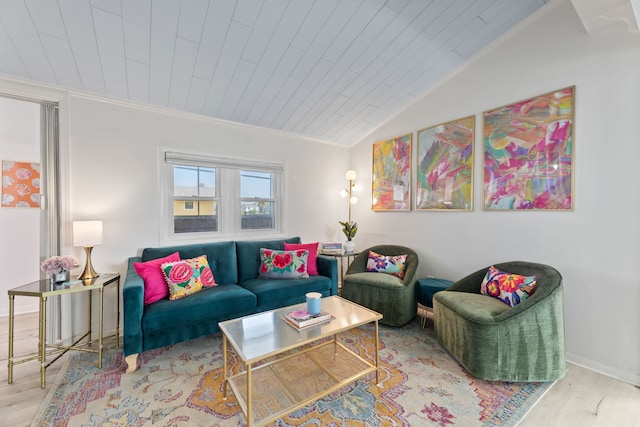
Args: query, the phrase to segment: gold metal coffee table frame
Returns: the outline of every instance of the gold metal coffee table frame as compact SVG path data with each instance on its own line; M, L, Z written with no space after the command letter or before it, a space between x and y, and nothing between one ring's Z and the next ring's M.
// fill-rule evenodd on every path
M38 359L40 363L41 389L46 387L46 369L68 351L73 350L98 353L98 367L102 368L103 332L103 294L105 286L113 283L117 283L116 326L115 336L116 342L116 348L119 348L119 317L120 273L107 273L90 280L83 281L67 284L60 284L52 286L49 280L40 280L9 290L9 337L8 360L8 383L13 384L13 366ZM46 304L48 297L85 291L89 291L88 316L88 331L69 346L46 343L46 325L47 321ZM37 353L24 355L14 358L14 302L15 296L39 297L39 315L38 348ZM93 290L97 290L99 294L98 338L92 341L92 303L91 299ZM46 357L57 354L55 358L48 362ZM97 342L97 348L86 348Z
M380 385L379 370L379 332L378 323L382 315L338 296L322 298L322 309L332 314L334 318L330 321L298 331L281 319L286 313L306 307L304 303L219 323L222 332L223 344L223 373L224 377L223 394L225 400L228 395L228 386L232 390L246 418L248 427L265 425L278 419L371 373L376 372L376 384ZM374 328L375 355L373 361L366 360L343 345L338 338L339 333L373 322ZM229 343L244 365L244 369L231 376L229 372Z

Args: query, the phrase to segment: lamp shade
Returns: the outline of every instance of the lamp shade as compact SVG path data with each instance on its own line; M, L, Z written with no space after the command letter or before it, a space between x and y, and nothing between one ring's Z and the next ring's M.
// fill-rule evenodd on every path
M102 244L103 240L103 221L73 221L73 240L74 246L91 247Z
M356 172L353 170L348 170L345 175L346 179L350 181L352 181L356 179Z

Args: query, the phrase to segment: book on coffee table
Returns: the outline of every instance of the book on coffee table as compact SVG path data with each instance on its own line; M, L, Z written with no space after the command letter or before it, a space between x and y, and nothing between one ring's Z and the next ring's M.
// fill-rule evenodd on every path
M297 329L302 329L306 328L325 322L330 321L333 317L331 314L323 310L319 313L314 315L310 314L305 310L295 310L297 311L288 312L282 319L290 325Z

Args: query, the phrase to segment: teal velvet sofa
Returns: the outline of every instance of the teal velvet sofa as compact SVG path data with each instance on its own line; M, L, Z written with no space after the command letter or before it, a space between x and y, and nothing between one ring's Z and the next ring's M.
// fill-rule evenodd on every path
M481 284L489 267L481 269L457 281L446 290L436 293L433 298L434 306L434 325L437 338L465 369L478 378L495 381L530 382L542 382L553 381L563 377L566 371L563 310L563 290L561 274L551 266L530 262L512 261L493 265L502 271L525 276L536 276L537 282L534 293L515 307L511 307L500 300L480 293Z
M317 256L318 275L297 279L259 279L258 274L260 263L260 248L283 250L284 243L300 243L300 238L257 241L230 241L144 249L141 256L129 258L128 269L123 288L124 330L124 353L128 366L127 373L136 370L138 354L144 351L219 332L219 322L246 315L304 302L306 293L313 291L328 296L338 294L338 271L336 258ZM144 282L133 266L134 262L143 262L167 256L178 251L181 259L193 258L206 254L217 285L177 300L163 299L147 305L144 304Z

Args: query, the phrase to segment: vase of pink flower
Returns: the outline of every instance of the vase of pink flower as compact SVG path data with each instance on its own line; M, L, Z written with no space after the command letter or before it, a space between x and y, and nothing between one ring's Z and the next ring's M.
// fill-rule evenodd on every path
M75 257L68 255L64 255L62 256L52 256L41 263L41 270L50 276L51 283L52 285L70 280L70 270L79 266L79 260Z

